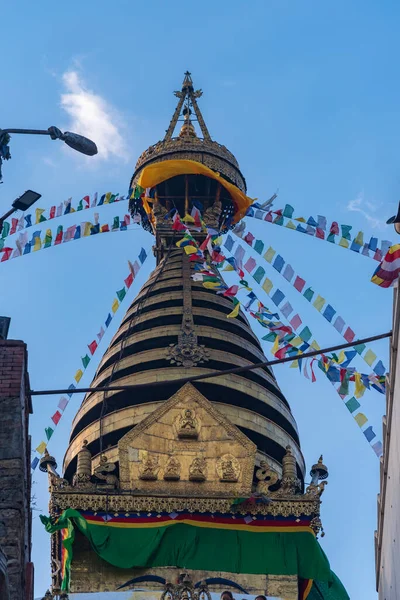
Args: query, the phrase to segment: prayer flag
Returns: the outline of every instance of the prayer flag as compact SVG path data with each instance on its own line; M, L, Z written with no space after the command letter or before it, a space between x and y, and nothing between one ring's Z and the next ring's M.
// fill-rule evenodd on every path
M244 269L250 273L254 268L256 265L256 260L255 262L254 258L250 257L247 261L244 266Z
M314 292L310 286L304 293L303 295L310 303L314 295Z
M90 361L90 357L86 354L85 356L81 358L84 369L86 369Z
M279 344L280 340L279 341L279 336L277 335L274 341L274 343L271 349L271 353L274 355L275 355L279 348Z
M100 231L103 232L108 232L110 231L109 226L108 224L105 224L101 226Z
M37 466L39 463L39 459L38 457L34 457L34 458L31 463L31 469L34 470L35 470Z
M229 233L225 241L224 246L226 249L227 247L228 252L232 252L231 251L235 243L231 236L230 237Z
M141 263L142 264L143 264L147 257L147 254L143 247L141 250L138 257Z
M54 432L54 431L51 427L47 427L46 429L45 427L45 433L48 441L49 441Z
M307 225L314 227L317 227L318 225L318 224L312 216L311 215L307 221Z
M263 258L268 262L271 263L273 258L276 253L276 251L271 247L269 247L265 254Z
M278 306L280 303L285 297L284 293L279 289L277 289L274 293L271 298L274 303Z
M344 352L345 357L346 357L344 361L340 360L341 365L343 368L347 368L350 364L357 354L356 350L350 350ZM340 355L341 357L341 352Z
M325 235L323 230L318 227L316 229L316 237L319 239L325 239Z
M106 327L108 328L111 322L112 318L111 314L109 313L105 322Z
M266 278L263 284L262 283L262 287L267 294L269 295L269 294L273 287L273 284L271 280L267 278Z
M350 230L352 229L352 226L348 225L341 225L342 235L342 240L343 238L346 240L351 240Z
M307 326L303 328L303 329L299 334L299 335L304 342L308 342L311 339L312 335L312 334L309 328Z
M360 407L360 403L357 401L355 397L351 397L345 404L351 414L352 413Z
M354 394L357 399L362 397L366 389L361 379L361 374L355 371L354 376L355 386L355 390Z
M354 242L360 246L362 246L364 245L363 232L361 231L360 230L355 238L354 237Z
M68 387L69 390L75 389L77 387L73 384L70 384ZM71 398L73 394L72 392L67 394L69 398Z
M260 240L256 240L256 241L254 245L254 249L257 253L261 255L264 248L264 243Z
M24 218L26 222L26 223L25 227L29 227L32 226L31 218L31 214L27 214L29 215L25 215Z
M240 267L241 268L242 267L242 263L245 253L244 249L239 245L236 250L234 256L237 262L239 268Z
M293 285L297 291L302 292L303 289L306 283L304 279L303 279L298 276L297 275Z
M297 330L298 328L302 323L301 319L297 313L290 321L290 323L293 328L293 329Z
M278 255L275 259L272 265L278 272L281 272L282 269L285 263L285 262L282 256Z
M40 208L36 208L35 211L35 218L36 216L35 224L39 224L38 223L48 220L43 216L43 214L45 211L45 209Z
M120 226L119 220L119 216L115 216L117 217L114 217L112 226L112 230L118 230Z
M370 349L368 349L363 358L368 365L372 367L372 365L375 361L377 357L377 355Z
M237 285L232 285L234 286L231 286L227 289L224 291L222 295L228 297L232 297L236 296L237 293L239 288Z
M290 205L286 204L283 211L283 216L288 218L292 218L294 210L294 208Z
M332 322L332 319L336 312L333 307L329 304L327 304L323 313L324 318L330 322Z
M10 234L14 234L17 230L18 220L17 218L12 218L12 223L10 231ZM4 225L3 226L4 228Z
M264 271L263 267L259 266L253 275L254 280L258 283L260 284L265 274L265 269Z
M46 448L47 444L43 441L37 446L36 450L39 454L43 454Z
M97 342L94 339L88 346L90 352L92 356L96 350L98 346Z
M125 288L122 288L122 289L116 292L118 298L120 302L122 302L126 295L126 291Z
M51 418L55 425L57 425L61 418L61 413L57 410Z
M360 427L362 427L368 420L364 414L360 412L361 413L356 414L354 418L359 426Z
M133 275L132 271L126 279L124 279L124 280L126 287L129 289L133 282Z
M317 295L317 297L313 304L314 307L320 312L323 307L325 303L325 299L319 295Z
M373 370L378 376L382 376L385 375L386 370L381 360L378 361L378 362L373 369Z
M118 310L119 304L119 303L117 299L114 299L113 303L111 308L113 313L116 314L114 313Z
M286 228L289 228L293 230L296 230L296 227L294 223L290 220L289 220L286 225Z
M74 379L78 384L83 375L83 371L80 369L79 368L75 374Z
M290 303L288 302L286 302L280 309L283 315L287 318L289 317L289 316L293 311L293 309Z
M327 221L325 216L321 216L319 215L317 216L318 226L319 228L325 231L326 229Z
M349 327L348 326L343 336L346 340L346 341L351 342L354 340L355 336L355 334L353 330Z
M47 248L51 246L52 242L52 233L51 229L47 229L45 234L44 243L44 248Z
M81 227L79 224L76 228L74 236L74 240L82 238L81 237Z
M326 239L327 241L332 243L336 243L335 240L335 235L333 233L329 233Z
M238 315L240 308L240 303L235 297L233 300L234 304L234 308L231 313L230 312L227 316L227 318L234 318Z
M378 457L378 458L382 455L383 451L382 441L379 441L372 445L372 447L373 449Z
M370 250L374 252L377 250L378 239L373 237L371 237L368 245L369 249Z
M294 271L291 265L287 263L283 273L283 277L288 281L290 282L292 279L294 275Z
M339 227L337 222L332 222L330 229L330 233L336 235L340 234L339 233Z
M341 246L345 248L348 248L349 246L349 244L346 238L342 237L339 242L339 246Z
M255 237L251 232L248 232L244 238L243 238L246 243L251 246L252 246L252 242L254 241Z
M65 208L64 213L64 215L70 213L71 211L71 202L72 198L67 199L69 200L64 201Z
M343 326L344 328L345 323L342 317L340 316L338 316L333 324L336 330L340 333L343 331Z
M69 401L65 396L61 397L58 403L58 408L60 408L60 410L64 411L69 402Z

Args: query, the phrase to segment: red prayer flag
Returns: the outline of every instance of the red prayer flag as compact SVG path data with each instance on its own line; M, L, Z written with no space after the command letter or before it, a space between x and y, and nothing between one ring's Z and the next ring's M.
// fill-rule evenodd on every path
M132 285L133 281L133 273L129 273L131 274L125 279L124 280L126 287L128 288Z
M278 350L275 354L275 356L278 360L279 359L285 358L287 351L290 347L290 344L287 344L282 348Z
M96 350L98 346L97 342L94 340L90 345L89 343L88 347L92 356Z
M172 229L176 231L181 231L186 230L186 226L182 223L178 212L174 213Z
M11 256L13 249L13 248L8 247L4 247L1 251L3 254L1 261L2 262L9 260Z
M332 222L330 229L330 233L333 234L338 235L339 233L339 227L337 222Z
M233 285L226 290L225 291L222 295L228 297L232 297L236 296L237 293L239 288L238 287L237 285Z
M57 425L61 418L61 413L57 410L53 416L51 418L55 425Z
M298 314L296 314L290 321L291 326L296 330L299 328L302 323L302 321Z
M316 237L320 239L325 239L325 235L323 230L321 228L317 227L316 230Z
M10 231L10 235L15 233L17 228L18 223L18 219L14 218L12 218L12 222Z
M49 219L51 219L55 218L56 212L56 206L52 206L50 209Z
M298 276L297 275L293 285L297 291L302 292L303 289L305 285L305 280Z
M311 361L310 365L311 375L311 381L314 382L316 381L316 377L313 368L313 363L314 363L316 359L314 357Z
M266 215L264 219L264 220L268 222L272 222L273 218L272 216L272 212L270 210Z
M381 262L383 257L382 258L382 253L380 249L377 249L373 257L373 259L379 262Z
M243 239L248 245L252 246L253 241L255 238L249 231Z
M355 334L353 330L349 327L348 327L345 332L343 336L349 343L353 341L355 337Z
M124 218L125 224L128 226L130 223L130 215L128 214L126 214Z
M83 198L84 202L85 200L86 206L85 208L90 208L90 197L88 195Z
M256 265L256 260L255 262L254 258L250 257L244 266L244 267L249 273L254 269Z

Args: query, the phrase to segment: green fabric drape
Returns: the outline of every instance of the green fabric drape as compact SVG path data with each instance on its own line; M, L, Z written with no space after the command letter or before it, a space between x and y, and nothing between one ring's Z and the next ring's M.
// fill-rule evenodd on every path
M71 559L74 533L73 526L77 527L89 540L95 552L105 561L120 568L146 568L166 566L174 566L186 569L255 574L297 575L302 578L332 582L332 575L328 560L313 535L307 531L291 532L287 531L271 532L244 531L218 528L208 528L178 522L168 526L148 527L119 527L90 523L77 510L67 509L54 525L48 517L40 517L49 533L68 527L68 537L62 541L68 550L69 563ZM66 565L66 578L70 565ZM68 590L68 582L62 587ZM344 596L337 600L346 600Z

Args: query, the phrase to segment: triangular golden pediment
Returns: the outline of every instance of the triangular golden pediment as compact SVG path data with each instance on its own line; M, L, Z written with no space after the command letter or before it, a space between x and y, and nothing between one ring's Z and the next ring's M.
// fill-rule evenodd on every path
M178 495L208 496L212 495L225 496L250 495L255 461L256 446L191 384L187 383L168 400L124 436L118 443L120 478L121 488L142 492Z

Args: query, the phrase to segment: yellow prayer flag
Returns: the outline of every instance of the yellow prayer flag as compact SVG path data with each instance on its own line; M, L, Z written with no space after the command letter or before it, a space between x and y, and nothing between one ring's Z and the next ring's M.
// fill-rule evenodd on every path
M271 280L267 278L266 278L262 285L262 287L267 294L269 294L273 287L273 284Z
M297 347L301 346L303 343L303 341L301 337L298 336L294 338L290 342L291 345Z
M360 244L358 245L362 246L364 245L363 232L361 231L359 231L355 239L354 238L355 243Z
M213 289L221 287L221 283L219 282L206 281L204 282L203 283L203 287L205 287L207 289Z
M196 246L188 245L186 246L184 246L184 250L187 255L193 254L197 252L198 250Z
M189 222L190 223L194 223L195 221L193 217L191 215L187 214L183 217L182 221L186 222L185 223Z
M285 227L294 230L296 229L296 227L292 221L290 220L289 220Z
M370 366L374 363L377 357L377 355L370 349L369 348L363 357L366 363Z
M111 308L113 313L114 313L118 310L119 304L119 303L118 299L114 299L113 303Z
M366 388L361 379L361 373L356 372L354 373L355 381L355 390L354 394L357 399L362 397L366 389Z
M41 242L40 236L36 236L34 239L34 244L33 251L37 251L40 250L42 245Z
M215 246L219 246L221 245L223 240L222 236L220 236L214 240L213 241L213 245Z
M325 303L325 299L319 295L317 295L317 297L313 304L314 307L320 312Z
M240 309L240 302L237 302L237 303L232 311L232 312L227 315L227 318L233 318L237 317L238 314Z
M306 219L302 217L298 217L300 218L295 218L295 220L299 222L306 223Z
M298 368L299 364L298 359L294 360L290 365L290 368Z
M317 340L313 340L310 346L312 348L316 350L320 350L321 349L319 345L316 341Z
M228 263L222 270L225 271L234 271L234 267Z
M279 342L280 340L278 335L276 335L276 337L274 341L274 343L271 349L271 353L274 355L275 355L279 348Z
M36 450L39 454L43 454L46 448L47 445L43 440L38 446L36 449Z
M72 213L76 212L76 208L75 210L72 206L70 209L70 213Z
M80 369L78 369L74 377L74 378L78 384L78 382L79 382L83 375L83 371Z
M368 420L364 414L361 412L354 416L354 418L359 426L360 427L362 427Z
M105 195L104 204L105 204L109 203L111 198L112 194L111 192L107 192Z
M267 262L271 263L273 258L276 253L276 251L271 247L268 248L268 249L263 256L263 257Z
M40 208L36 208L35 211L36 218L35 219L35 224L36 224L40 223L40 219L41 215L45 212L45 209Z
M346 356L344 350L341 350L339 353L338 357L338 361L336 361L340 364L342 363L346 360Z
M349 243L348 240L347 240L343 237L342 237L339 243L339 246L341 246L345 248L348 248L349 247Z
M89 236L91 232L91 228L93 227L92 223L88 222L86 222L85 225L83 236Z

